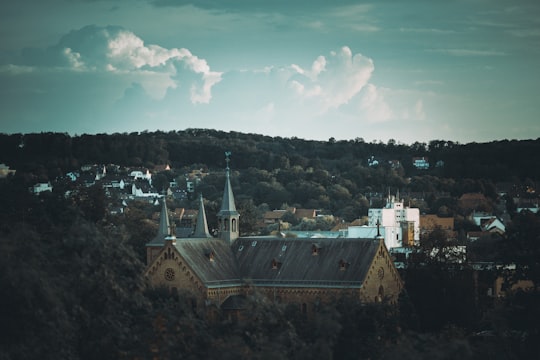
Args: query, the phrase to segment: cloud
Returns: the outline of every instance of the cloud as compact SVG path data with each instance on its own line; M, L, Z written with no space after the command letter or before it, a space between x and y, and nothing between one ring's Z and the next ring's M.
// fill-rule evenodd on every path
M178 75L186 72L198 75L190 81L190 98L192 103L209 103L212 97L212 87L221 81L222 72L212 71L206 60L198 57L185 48L174 48L168 49L154 44L146 45L143 40L132 32L122 28L114 26L100 27L92 25L71 32L60 39L59 43L42 51L38 49L27 49L23 54L27 63L34 66L77 71L114 73L127 78L134 82L140 82L148 93L156 97L163 97L169 88L175 88L181 84L184 78Z
M312 64L311 69L304 69L294 63L291 67L296 76L291 77L290 87L295 90L298 95L305 99L312 98L319 106L322 113L329 109L336 108L348 103L355 95L359 93L368 82L374 70L374 65L372 60L360 54L353 54L349 47L345 46L336 52L331 52L329 57L319 56Z

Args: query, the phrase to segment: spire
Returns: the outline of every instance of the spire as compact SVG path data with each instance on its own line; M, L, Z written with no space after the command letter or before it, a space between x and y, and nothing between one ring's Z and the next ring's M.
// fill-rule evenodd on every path
M222 204L221 208L217 215L218 219L218 226L219 238L225 241L229 244L232 244L239 236L239 214L236 208L230 180L229 157L232 153L228 151L225 152L227 165L226 170L226 176Z
M207 220L206 217L203 199L202 194L200 194L199 199L199 208L196 225L195 231L193 235L193 237L198 238L210 238L211 236L208 230Z
M167 198L163 197L160 218L160 222L158 232L158 237L164 238L170 235L170 228L171 230L169 219L167 207L166 203L166 199Z
M230 179L230 171L229 164L230 160L229 157L231 154L231 152L225 152L227 165L226 170L226 177L223 197L221 209L218 214L225 215L237 215L238 213L235 206L234 196L232 190Z

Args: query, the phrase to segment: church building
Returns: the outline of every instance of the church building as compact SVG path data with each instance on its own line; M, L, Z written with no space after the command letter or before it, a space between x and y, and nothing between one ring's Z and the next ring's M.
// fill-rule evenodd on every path
M218 215L218 233L216 238L209 234L202 195L199 199L199 211L194 233L188 238L177 238L170 226L165 199L163 199L158 235L147 244L147 268L145 273L150 283L156 286L165 286L173 290L186 290L193 294L196 306L209 310L213 307L224 309L235 308L242 298L255 291L265 294L271 301L298 304L303 312L313 312L321 303L330 302L342 296L351 296L365 303L385 301L396 302L403 284L380 234L372 238L295 238L260 236L240 237L239 214L236 208L231 185L228 152L227 165L222 205Z

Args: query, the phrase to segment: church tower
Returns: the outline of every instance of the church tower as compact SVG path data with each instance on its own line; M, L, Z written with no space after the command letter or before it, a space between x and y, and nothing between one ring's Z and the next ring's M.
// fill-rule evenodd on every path
M233 194L230 182L230 175L229 160L230 152L225 152L227 165L226 170L226 175L224 191L221 209L220 210L217 215L218 219L218 237L231 245L239 236L239 214L236 208Z

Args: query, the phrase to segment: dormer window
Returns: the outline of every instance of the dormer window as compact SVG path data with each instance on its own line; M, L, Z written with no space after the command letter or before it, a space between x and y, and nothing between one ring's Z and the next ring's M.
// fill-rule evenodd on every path
M274 258L273 260L272 258L271 266L273 270L276 270L280 268L281 266L281 262L277 260Z
M213 262L215 257L215 255L214 251L208 251L206 252L206 256L209 260L209 261Z
M343 259L342 258L339 262L339 267L340 271L345 271L348 267L350 264L350 263Z
M315 256L319 255L321 247L317 244L313 244L312 247L312 255Z

